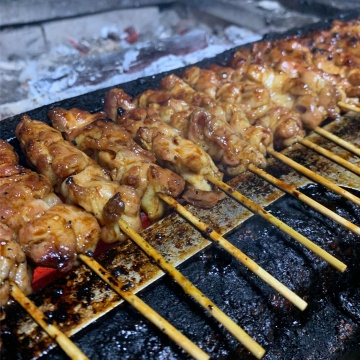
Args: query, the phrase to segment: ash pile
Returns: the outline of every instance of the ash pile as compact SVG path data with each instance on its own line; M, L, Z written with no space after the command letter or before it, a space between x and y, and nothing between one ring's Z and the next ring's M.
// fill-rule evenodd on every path
M232 0L191 2L164 0L160 1L140 0L135 8L131 2L108 0L95 4L84 1L74 3L68 0L57 1L25 0L5 1L0 2L0 79L1 83L0 120L45 105L102 88L113 86L138 78L178 68L211 57L236 46L258 40L267 33L282 32L294 27L299 27L321 21L323 16L331 16L333 7L326 6L327 12L320 9L324 1L316 1L317 6L304 6L291 1L291 8L283 1L261 0L250 0L242 2ZM354 9L360 1L337 4L336 11Z

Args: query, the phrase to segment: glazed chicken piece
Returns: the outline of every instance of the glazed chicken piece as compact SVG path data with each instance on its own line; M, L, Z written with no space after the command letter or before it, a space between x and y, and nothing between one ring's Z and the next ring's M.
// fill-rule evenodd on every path
M358 19L345 24L335 22L330 31L320 31L315 33L310 40L303 37L299 38L298 42L311 53L311 60L314 67L332 76L336 83L337 89L344 92L348 99L341 99L350 102L359 103L360 93L360 30L359 21Z
M201 69L195 66L191 67L186 70L184 80L197 90L202 88L206 88L206 82L208 78L217 80L207 84L213 89L212 93L216 101L216 105L212 105L212 114L216 114L217 118L227 121L232 128L238 133L242 133L249 143L253 144L254 148L260 145L261 152L265 153L273 138L273 146L277 149L282 149L295 143L306 134L302 127L302 123L299 115L287 108L276 106L272 101L268 90L263 85L244 81L244 79L239 79L238 73L233 69L217 65L213 65L207 69Z
M224 197L223 193L218 191L214 191L206 179L207 174L222 180L222 175L216 167L208 154L192 142L181 137L175 129L167 124L159 120L147 117L147 113L145 109L139 108L123 90L115 88L107 93L105 97L105 110L107 114L112 120L117 122L131 133L132 137L144 148L153 152L157 161L161 166L165 167L178 174L187 182L187 189L182 197L191 204L205 208L214 206L217 202Z
M19 231L19 243L27 256L35 263L47 267L56 268L62 272L66 272L79 263L77 259L78 254L88 252L92 253L96 248L100 235L100 228L95 218L90 214L77 207L65 204L59 204L53 206L41 215L25 223Z
M32 292L31 284L32 274L27 264L26 256L21 247L16 241L16 236L15 232L2 222L0 222L0 306L3 306L7 304L9 300L10 286L10 282L16 283L16 284L26 296Z
M235 69L238 65L237 59L245 57L249 60L246 70L242 72L246 78L265 85L270 92L273 100L278 106L292 107L294 111L298 112L305 127L312 130L326 118L336 119L340 112L338 105L339 100L358 105L359 103L360 89L360 48L359 19L345 23L335 22L330 30L317 31L308 36L298 36L272 41L256 43L249 49L237 51L229 65ZM240 62L239 68L244 69Z
M72 141L81 150L86 152L100 164L110 170L112 180L134 187L141 199L141 207L151 221L155 221L163 215L166 208L165 203L159 198L158 193L164 193L175 198L179 196L184 189L185 183L181 177L170 170L162 168L155 164L156 159L152 152L143 149L133 141L130 133L119 125L98 116L94 122L94 114L76 109L67 110L59 108L55 108L49 111L48 115L54 127L60 131L64 132L67 139Z
M81 210L63 204L59 197L54 194L53 189L49 181L45 176L36 173L17 164L17 156L10 144L1 140L0 145L2 156L0 160L6 162L0 165L0 206L1 222L7 225L16 234L16 239L29 259L36 264L56 268L62 271L66 271L74 265L79 251L94 251L99 238L100 228L95 218ZM40 242L40 234L29 230L43 228L43 236ZM65 216L66 222L61 220ZM74 217L68 216L65 215L70 214Z
M187 69L182 73L181 78L194 89L207 95L214 99L216 95L217 90L222 84L222 78L217 76L217 73L208 69L202 69L196 66L192 66ZM226 75L228 74L224 73L224 78Z
M186 82L174 75L169 75L162 80L161 85L162 90L158 91L148 91L140 95L136 100L140 107L146 109L148 116L152 118L156 118L168 123L178 129L183 137L191 140L206 151L218 165L220 169L230 175L236 175L245 171L249 163L263 167L266 163L265 157L266 153L266 147L271 141L271 134L267 131L265 136L261 139L266 143L265 147L263 142L250 144L243 131L238 134L225 119L230 114L224 114L224 117L218 117L220 108L224 111L222 107L203 93L197 92L189 86ZM174 107L176 101L185 103L184 108L179 111L180 106ZM172 108L172 116L168 119L169 109ZM247 127L252 127L249 123Z
M270 93L272 102L277 106L285 107L293 110L299 113L303 127L308 129L312 129L319 125L331 113L333 113L333 108L326 109L324 106L327 100L321 104L322 96L327 99L332 103L334 101L329 97L325 96L327 93L327 88L321 87L320 82L312 83L313 88L302 79L294 82L284 71L280 72L270 68L265 65L250 64L247 75L250 80L264 85ZM315 80L321 80L318 76ZM311 76L308 72L306 75ZM319 92L317 94L315 90Z
M75 151L74 147L71 143L64 140L60 132L40 121L32 121L29 117L25 115L16 130L17 137L21 139L21 146L28 160L37 170L42 175L49 179L56 192L59 192L59 188L64 180L68 177L81 171L93 162L87 155L80 151Z
M102 168L84 153L62 138L61 133L40 121L32 120L27 116L23 116L16 129L16 135L30 162L42 173L46 174L58 184L58 190L69 205L78 205L95 216L101 225L101 239L106 242L112 242L127 239L126 235L121 232L118 223L119 216L123 219L136 231L141 231L140 208L140 200L135 190L131 186L120 185L116 182L112 181L107 171ZM69 163L69 167L64 159L64 153Z
M61 203L60 198L56 196L50 183L45 177L30 170L18 165L18 157L11 145L4 140L0 140L0 215L1 221L8 226L17 234L23 225L34 217L39 216L52 206Z
M311 95L317 100L318 108L322 107L324 110L324 116L334 119L339 115L339 109L336 103L341 99L338 85L340 77L326 72L314 66L313 61L313 56L309 49L300 44L297 39L288 39L285 41L279 41L276 47L271 49L267 57L267 63L272 65L274 69L284 73L290 78L284 84L284 90L299 98L304 95L308 97Z

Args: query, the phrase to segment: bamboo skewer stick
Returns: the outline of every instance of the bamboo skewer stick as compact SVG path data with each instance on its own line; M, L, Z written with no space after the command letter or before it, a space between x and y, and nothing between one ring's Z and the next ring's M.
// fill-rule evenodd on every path
M326 216L339 224L343 226L347 229L360 236L360 227L357 226L319 203L292 187L286 183L274 177L263 170L251 164L250 164L248 168L251 171L289 194L302 201L320 213Z
M174 279L183 289L183 290L195 300L217 320L241 343L257 358L261 359L265 353L265 350L240 327L223 312L209 299L198 289L180 272L173 266L147 242L127 224L121 217L118 221L121 230L130 238L150 257L154 259L160 268Z
M298 142L307 147L317 152L333 161L337 163L358 175L360 175L360 168L357 166L344 159L332 152L308 140L304 138L303 139L299 139Z
M163 332L195 359L208 359L211 357L180 332L172 325L138 297L130 291L124 290L123 291L121 282L118 280L95 260L87 255L79 254L79 258L93 271L127 302L137 310Z
M314 131L319 134L347 150L357 155L358 156L360 156L360 148L359 148L335 135L320 127L315 127Z
M336 104L342 108L349 111L353 111L359 113L360 113L360 107L356 105L350 104L343 101L340 101Z
M320 175L319 175L303 166L284 155L272 149L267 149L270 154L283 162L316 182L321 184L331 190L347 199L360 207L360 198L343 189Z
M304 310L308 304L296 294L276 279L240 250L234 246L213 229L209 228L209 226L197 218L197 217L171 197L164 194L158 193L159 197L173 207L185 218L200 230L207 234L210 238L238 260L250 270L281 294L292 303L301 310Z
M11 295L28 313L43 330L56 342L71 359L78 360L88 360L88 358L69 338L54 325L47 323L45 319L46 317L30 299L26 296L23 293L17 285L13 282L10 283L11 291Z
M246 197L225 183L211 176L208 176L208 180L221 189L227 193L246 207L266 220L287 234L326 261L334 267L341 272L345 271L347 267L346 265L321 248L299 233L269 213L262 207Z

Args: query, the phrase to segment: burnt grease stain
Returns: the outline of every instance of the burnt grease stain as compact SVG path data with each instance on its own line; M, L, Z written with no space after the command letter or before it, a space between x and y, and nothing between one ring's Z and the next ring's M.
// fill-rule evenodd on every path
M259 217L255 217L245 222L243 226L228 238L232 242L310 304L303 313L275 292L231 257L216 246L211 247L180 266L179 270L199 287L210 298L267 350L264 360L284 359L284 354L292 354L293 359L311 358L316 353L317 358L323 360L340 360L347 352L354 351L360 339L360 292L358 281L360 266L357 261L360 255L360 245L355 236L291 197L287 196L267 208L271 213L280 218L341 260L345 261L349 268L344 274L339 273L324 262ZM186 295L182 293L170 277L166 277L142 292L142 299L154 308L159 309L177 324L177 328L186 333L191 333L197 344L215 359L252 359L248 352L214 320ZM188 357L167 339L152 331L152 325L148 324L129 307L124 306L95 329L90 329L82 338L83 349L95 359L100 359L90 346L107 346L109 356L123 356L127 358L150 359L154 360L171 349L171 359L183 359ZM360 209L342 198L327 191L320 186L310 185L301 191L328 207L335 203L337 209L351 221L360 224ZM114 333L115 327L122 330ZM289 211L293 215L289 220ZM122 344L119 349L115 344Z

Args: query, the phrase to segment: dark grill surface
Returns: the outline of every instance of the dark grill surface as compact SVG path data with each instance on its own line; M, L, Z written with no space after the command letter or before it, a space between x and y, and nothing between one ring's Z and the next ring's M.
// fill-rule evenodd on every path
M305 235L317 240L317 244L341 259L347 259L348 270L342 275L282 233L256 216L248 221L236 232L228 238L263 267L306 300L310 306L302 313L274 292L253 274L238 263L216 245L197 255L181 266L180 270L221 308L255 338L267 351L264 360L285 359L315 359L319 360L340 359L358 359L360 355L360 262L360 243L356 237L294 199L286 196L268 208L271 212ZM186 354L147 322L127 304L108 314L79 334L74 337L76 344L92 359L187 359ZM253 359L240 344L188 297L168 278L164 278L140 294L141 298L166 318L185 334L211 355L213 359ZM330 208L335 208L340 214L360 226L360 208L314 185L310 185L303 192ZM55 349L43 359L65 359L62 350ZM5 358L14 358L10 350ZM5 337L5 342L12 339Z

